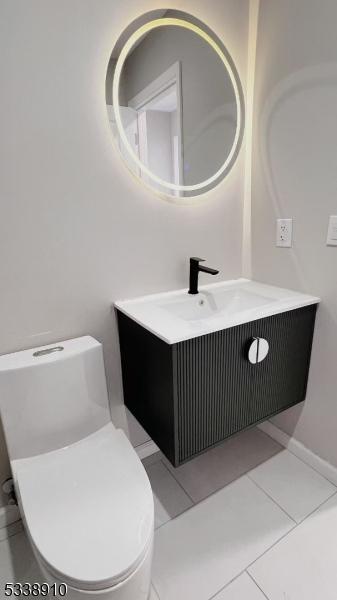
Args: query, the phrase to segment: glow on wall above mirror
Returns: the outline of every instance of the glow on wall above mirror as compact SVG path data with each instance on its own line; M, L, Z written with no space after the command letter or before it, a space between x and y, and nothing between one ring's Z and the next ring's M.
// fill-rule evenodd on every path
M113 50L108 67L106 82L106 100L112 135L120 153L131 172L162 196L178 202L189 203L220 183L235 162L242 140L244 124L244 108L242 88L234 63L224 45L206 25L186 13L170 10L158 10L146 14L132 23L120 37Z

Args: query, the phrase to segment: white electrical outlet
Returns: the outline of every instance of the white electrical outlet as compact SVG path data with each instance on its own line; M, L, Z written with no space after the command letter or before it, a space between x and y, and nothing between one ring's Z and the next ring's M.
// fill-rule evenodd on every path
M327 238L326 244L332 246L337 246L337 216L336 216L331 215L329 219Z
M293 219L277 219L276 236L276 247L290 248L292 245L292 235Z

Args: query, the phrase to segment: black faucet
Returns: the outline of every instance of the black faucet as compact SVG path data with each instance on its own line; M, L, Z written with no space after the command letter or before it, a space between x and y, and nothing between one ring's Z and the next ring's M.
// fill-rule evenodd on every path
M200 262L204 262L205 259L194 257L190 257L190 270L189 287L188 294L198 294L198 276L199 272L204 272L213 275L218 275L219 271L211 268L199 265Z

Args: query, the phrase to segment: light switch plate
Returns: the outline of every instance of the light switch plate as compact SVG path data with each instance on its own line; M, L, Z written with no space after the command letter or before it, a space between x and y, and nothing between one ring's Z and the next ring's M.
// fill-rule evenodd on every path
M293 219L277 219L276 226L276 247L290 248L292 245L292 237Z
M326 244L330 246L337 246L337 216L331 215L329 219L327 238Z

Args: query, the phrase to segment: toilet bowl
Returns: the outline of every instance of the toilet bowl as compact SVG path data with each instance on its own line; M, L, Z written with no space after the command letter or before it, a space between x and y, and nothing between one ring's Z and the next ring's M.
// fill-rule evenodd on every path
M147 475L141 462L123 431L115 428L110 419L101 344L87 336L38 349L28 350L0 357L0 409L20 512L34 553L42 573L42 579L51 585L66 584L68 592L66 597L71 600L147 600L150 590L151 568L154 524L152 491Z

